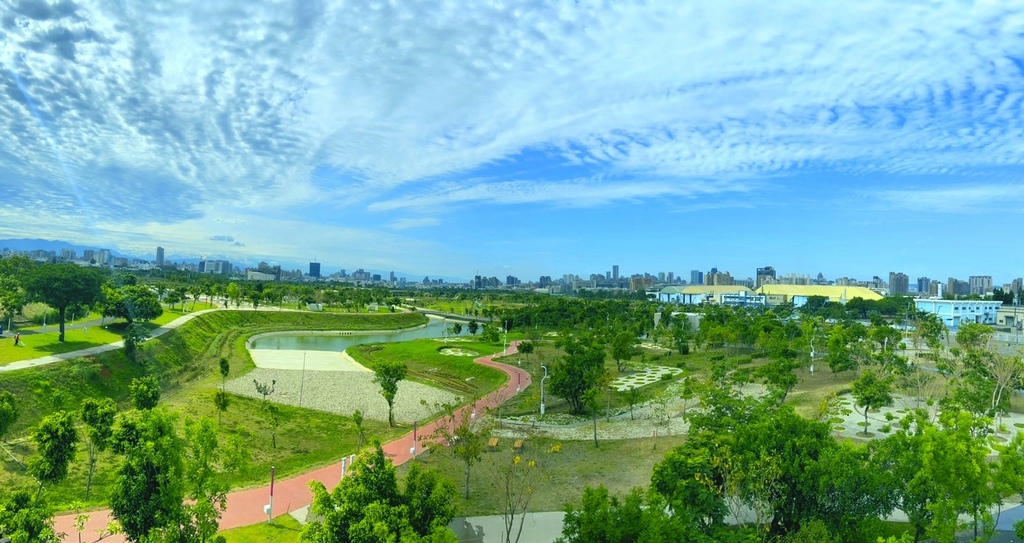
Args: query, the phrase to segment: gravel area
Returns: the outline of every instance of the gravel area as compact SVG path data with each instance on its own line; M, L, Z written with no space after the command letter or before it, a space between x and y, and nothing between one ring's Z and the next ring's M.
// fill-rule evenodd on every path
M263 398L255 389L254 380L269 383L276 379L275 391L267 398L274 402L298 407L301 387L303 407L350 416L358 408L367 419L388 421L388 407L380 392L380 387L373 382L374 373L365 371L306 371L303 385L301 370L289 370L256 368L242 377L227 382L226 389L235 394L256 398ZM428 418L434 413L434 406L440 403L455 401L456 395L440 389L410 381L401 381L399 385L394 411L396 421L409 423Z
M602 415L598 420L597 431L598 440L612 440L686 434L690 424L683 419L684 402L675 390L671 390L664 405L651 401L634 406L632 418L627 408L613 414L610 421ZM566 415L547 416L547 422L535 421L506 421L492 432L497 437L517 438L529 435L542 435L566 441L593 439L593 421L589 419L575 419ZM739 387L739 392L744 395L762 396L768 392L764 385L750 384ZM688 415L699 408L692 399L686 406Z

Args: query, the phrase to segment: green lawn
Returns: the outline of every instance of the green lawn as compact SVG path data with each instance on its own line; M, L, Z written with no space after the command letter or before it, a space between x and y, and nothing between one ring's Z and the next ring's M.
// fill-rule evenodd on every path
M434 339L423 339L405 342L359 345L346 350L355 360L371 369L386 361L396 361L406 363L409 370L408 379L450 390L469 398L480 397L495 389L505 382L506 377L503 372L474 363L473 357L444 355L438 352L447 345L442 341ZM471 350L481 354L490 354L501 350L501 346L481 342L467 341L449 341L448 346Z
M223 535L228 543L297 543L300 539L302 527L294 518L286 514L275 518L272 523L263 523L219 532L219 535Z

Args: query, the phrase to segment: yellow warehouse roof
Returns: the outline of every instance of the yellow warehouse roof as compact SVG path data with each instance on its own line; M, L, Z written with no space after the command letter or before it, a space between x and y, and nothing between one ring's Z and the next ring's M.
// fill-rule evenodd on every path
M866 287L818 285L762 285L756 292L760 294L771 295L782 295L790 298L794 296L826 296L830 301L843 302L859 297L865 300L881 300L883 296Z

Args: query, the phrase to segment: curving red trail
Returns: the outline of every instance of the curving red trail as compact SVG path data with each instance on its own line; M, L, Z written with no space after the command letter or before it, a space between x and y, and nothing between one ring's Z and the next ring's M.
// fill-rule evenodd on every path
M309 505L313 497L308 484L314 480L321 482L330 490L340 482L341 466L340 462L332 465L275 482L273 517ZM266 486L233 492L228 495L227 507L222 516L220 526L222 530L255 524L266 521L267 517L263 510L269 499L270 484ZM478 358L473 361L503 371L509 378L505 385L477 402L475 407L482 413L485 409L496 407L531 384L531 376L525 370L493 361L494 356L505 356L515 353L519 342L514 340L504 352ZM396 466L412 460L413 433L409 433L383 445L383 449ZM82 541L97 541L98 533L112 520L109 509L89 513L89 518L82 533ZM63 541L77 541L78 531L74 528L75 514L59 516L54 519L57 532L65 534ZM420 443L417 447L417 454L425 449L423 443L444 421L439 419L418 429L417 433ZM471 403L456 410L456 416L460 419L470 414L473 407ZM103 543L122 543L126 541L122 535L103 537Z

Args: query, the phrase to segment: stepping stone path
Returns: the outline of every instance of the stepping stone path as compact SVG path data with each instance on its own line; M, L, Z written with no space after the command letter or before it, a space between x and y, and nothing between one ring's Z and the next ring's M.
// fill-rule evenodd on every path
M660 381L663 375L677 375L683 372L681 369L672 367L662 366L649 366L636 373L621 376L612 381L611 386L621 393L632 388L637 388Z

